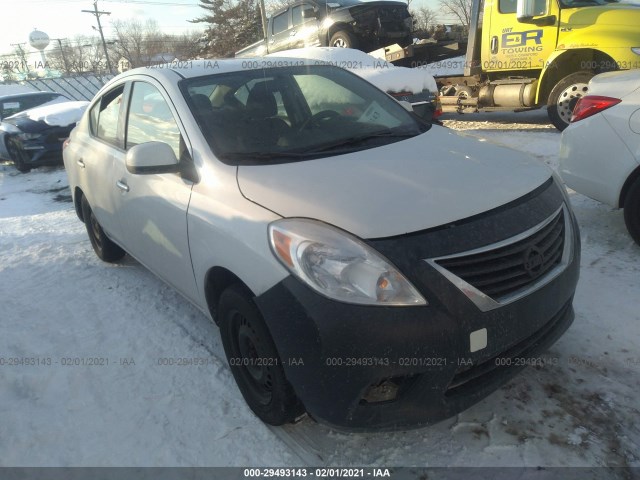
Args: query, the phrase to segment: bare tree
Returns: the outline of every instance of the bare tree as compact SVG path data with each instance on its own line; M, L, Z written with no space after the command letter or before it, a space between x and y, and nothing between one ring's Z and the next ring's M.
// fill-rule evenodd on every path
M428 31L430 26L434 25L436 23L437 19L436 13L432 10L424 6L416 10L411 11L412 16L414 20L414 27L416 31L422 33L422 31L425 35Z
M67 75L90 72L93 73L103 73L108 71L101 42L98 37L90 37L79 35L74 37L71 41L60 42L58 46L47 52L47 62L51 68L65 72Z
M117 62L125 61L125 68L133 68L148 65L153 61L154 57L167 52L169 44L167 35L163 34L159 28L157 23L154 19L150 19L144 24L136 20L121 21L120 19L111 23L115 33L115 40L111 48ZM166 61L173 60L173 58L169 59L163 59Z
M470 23L473 0L439 0L440 9L443 15L457 18L460 23L468 30Z

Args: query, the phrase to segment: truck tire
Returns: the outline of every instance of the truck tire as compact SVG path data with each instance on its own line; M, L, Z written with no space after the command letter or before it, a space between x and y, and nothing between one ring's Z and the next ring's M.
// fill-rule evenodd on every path
M547 103L547 109L549 118L551 122L558 130L563 131L569 124L573 109L579 98L588 94L588 83L595 74L590 71L579 71L566 76L559 81L551 91Z
M329 45L330 47L349 48L357 48L357 41L353 35L349 31L345 30L339 30L333 34L330 40Z
M626 226L631 236L636 243L640 245L640 179L637 179L631 187L626 196L624 204L624 217Z

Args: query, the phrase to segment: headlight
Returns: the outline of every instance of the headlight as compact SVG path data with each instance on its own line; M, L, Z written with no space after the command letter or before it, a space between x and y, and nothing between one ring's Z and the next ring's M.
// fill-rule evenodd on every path
M639 55L640 55L640 47L632 47L631 49L634 54Z
M0 131L3 131L9 133L20 133L21 131L20 129L13 125L9 123L2 122L1 124L0 122Z
M282 219L269 224L269 238L271 247L274 254L290 272L317 292L332 299L348 303L371 305L394 306L408 306L427 305L426 301L409 281L392 265L378 253L355 237L341 230L318 221L306 219Z
M23 140L32 140L41 137L41 134L39 133L20 133L18 136Z

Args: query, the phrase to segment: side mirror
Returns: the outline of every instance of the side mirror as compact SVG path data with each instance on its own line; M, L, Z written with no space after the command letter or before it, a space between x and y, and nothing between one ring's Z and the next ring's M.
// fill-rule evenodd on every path
M405 109L406 110L413 113L414 112L412 104L410 102L403 100L399 100L398 103L400 103Z
M517 0L517 6L516 10L517 16L518 21L526 20L530 19L534 17L536 12L535 9L535 0Z
M180 171L179 162L172 148L166 143L156 141L152 141L134 146L128 150L125 159L125 163L128 171L133 174L149 174L176 173Z

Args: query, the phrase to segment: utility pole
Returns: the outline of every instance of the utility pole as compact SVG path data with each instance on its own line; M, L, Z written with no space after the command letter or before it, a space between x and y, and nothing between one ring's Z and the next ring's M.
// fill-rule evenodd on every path
M266 42L267 36L267 32L268 26L267 28L268 23L266 13L265 5L265 1L264 0L260 0L260 5L261 17L263 29L263 34Z
M95 16L97 20L98 28L100 34L105 55L108 69L111 74L113 74L113 72L109 58L107 48L102 29L100 19L100 15L110 15L111 12L98 11L97 0L94 0L94 10L80 10L84 13L89 13Z
M70 70L66 56L66 55L61 42L62 40L66 40L66 38L64 39L57 38L55 39L58 43L59 47L63 60L65 68L66 74L70 76Z
M22 47L24 45L26 45L26 42L21 42L23 43L10 44L11 46L15 46L20 53L20 56L25 67L27 71L27 75L29 72L29 68L25 53Z

